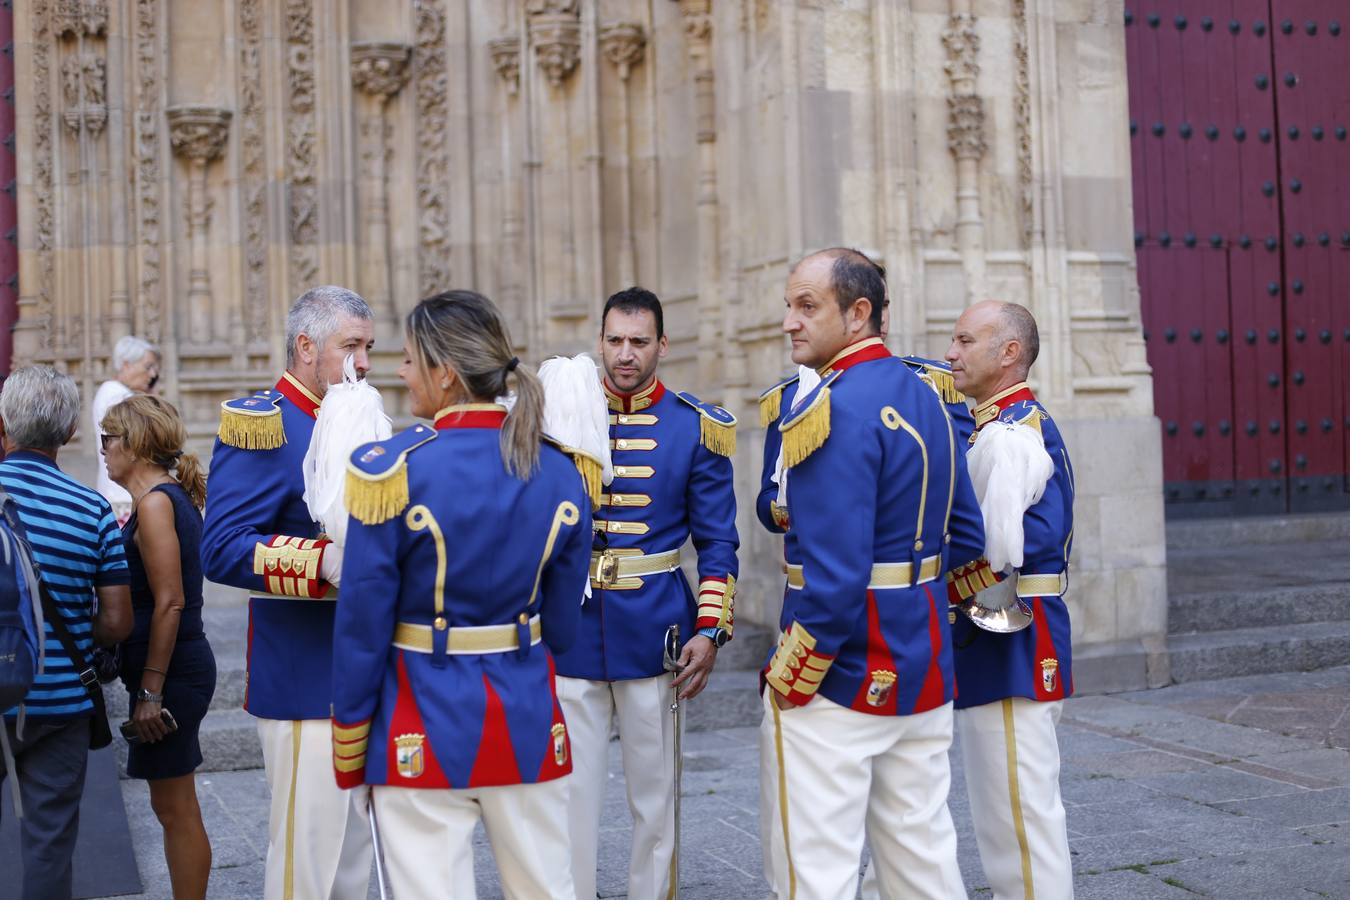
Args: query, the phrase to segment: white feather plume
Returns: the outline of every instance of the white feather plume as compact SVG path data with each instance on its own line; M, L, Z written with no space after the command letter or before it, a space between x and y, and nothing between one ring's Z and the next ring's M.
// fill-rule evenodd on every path
M385 414L379 391L364 380L357 379L352 356L348 355L344 362L342 383L329 386L316 415L316 422L303 464L305 487L304 498L311 516L321 527L328 537L340 547L344 545L347 522L344 493L347 464L353 451L362 444L391 437L391 419Z
M985 555L995 572L1022 566L1024 543L1023 517L1026 511L1040 499L1054 471L1053 461L1045 449L1043 438L1037 429L1027 425L991 422L981 428L973 445L967 454L967 465L982 512L986 536Z
M609 485L614 477L609 444L608 405L603 392L596 365L589 355L583 353L571 358L554 357L544 361L537 372L544 389L544 432L563 444L584 451L602 462L603 469L603 484Z

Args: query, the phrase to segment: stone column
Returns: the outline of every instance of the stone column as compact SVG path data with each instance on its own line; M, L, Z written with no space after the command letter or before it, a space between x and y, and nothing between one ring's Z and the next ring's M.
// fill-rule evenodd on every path
M980 206L979 163L985 151L983 99L976 92L976 81L979 71L977 59L980 44L970 0L952 0L948 25L942 36L948 59L944 67L950 80L948 146L956 161L956 198L957 204L956 237L957 249L961 257L967 304L984 296L985 252L984 224Z
M702 386L723 385L724 361L739 354L724 352L719 336L725 313L718 288L720 248L716 153L716 118L711 0L680 0L680 10L684 17L686 45L694 80L694 122L698 147L698 181L696 205L697 223L698 273L697 285L699 320L698 360Z
M631 158L629 80L632 68L642 62L646 40L641 24L622 22L604 26L600 33L601 48L607 60L615 66L621 82L620 136L616 139L621 152L618 163L622 171L620 209L620 246L619 251L620 281L625 287L635 283L637 266L633 223Z
M539 118L533 151L537 158L530 162L538 167L531 209L535 251L541 262L536 301L542 304L544 319L566 323L563 333L549 331L549 341L571 340L570 325L587 318L594 304L581 300L578 282L577 239L573 210L578 205L574 183L572 117L567 83L581 62L581 29L578 0L526 0L527 33L537 70L543 74L549 86L533 96L533 109ZM546 104L556 104L556 114Z
M354 42L351 51L353 85L359 90L357 125L358 132L359 173L358 192L360 226L359 289L371 305L378 325L387 331L383 337L397 336L400 331L397 312L393 302L389 262L390 256L387 188L390 127L387 120L387 102L403 88L410 74L411 47L403 42Z
M221 155L225 145L232 113L225 109L203 106L177 106L167 110L171 144L176 155L186 159L189 171L186 211L190 249L189 289L187 295L189 332L187 343L205 344L212 340L211 319L212 304L208 254L209 219L213 204L207 194L207 164Z
M490 40L488 47L494 68L502 87L501 113L499 119L501 150L501 216L499 236L502 250L498 255L498 280L503 307L518 315L525 313L525 290L520 278L524 270L523 217L518 176L520 170L517 143L513 138L514 113L520 108L520 39L514 35ZM516 343L529 347L537 341L534 326L534 315L524 317L524 327L514 328Z

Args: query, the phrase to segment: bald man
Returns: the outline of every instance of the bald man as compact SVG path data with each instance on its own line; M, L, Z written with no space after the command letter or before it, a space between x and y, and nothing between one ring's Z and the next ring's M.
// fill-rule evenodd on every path
M975 430L968 455L973 476L979 471L978 454L1006 454L1009 440L1025 451L1027 463L1013 468L1024 473L1028 495L1040 497L1022 512L1023 543L1006 555L987 545L995 566L1003 554L1011 561L1006 570L1019 598L1033 611L1032 625L1021 631L1003 635L979 629L963 616L956 616L951 624L958 691L955 716L981 862L996 900L1072 898L1072 870L1059 783L1059 756L1055 730L1064 699L1072 693L1070 619L1064 600L1073 528L1073 472L1065 446L1055 423L1027 385L1028 372L1038 356L1039 340L1035 321L1028 309L1016 304L985 300L968 308L957 321L947 355L956 388L974 400ZM976 490L982 499L988 534L993 507L976 477Z

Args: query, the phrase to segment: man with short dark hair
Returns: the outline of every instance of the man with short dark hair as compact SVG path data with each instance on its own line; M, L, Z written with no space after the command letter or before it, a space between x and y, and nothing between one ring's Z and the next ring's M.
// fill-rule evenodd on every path
M1070 619L1064 600L1073 530L1073 472L1064 442L1053 420L1025 382L1040 349L1036 323L1030 312L1018 304L986 301L971 306L957 319L948 355L956 385L975 401L976 429L967 458L992 536L986 549L992 567L1010 574L999 590L1014 590L1019 601L1030 607L1033 618L1028 628L1005 635L982 630L962 616L952 622L958 687L956 718L980 859L995 898L1047 897L1064 899L1073 895L1072 867L1059 782L1059 755L1055 729L1065 698L1072 694ZM999 491L987 482L990 470L1000 474ZM999 497L1015 497L1015 508L999 502ZM995 535L1013 535L1012 540L996 541Z
M287 318L287 368L274 388L225 402L211 464L202 545L204 574L211 580L249 590L248 676L244 707L257 719L271 801L264 895L269 900L294 896L330 900L365 900L372 856L369 830L351 791L339 790L331 770L332 635L341 558L338 548L320 535L303 498L305 486L302 467L320 405L329 385L341 383L344 359L350 355L359 377L367 372L374 333L371 309L359 295L339 286L313 287L294 302Z
M866 831L884 896L952 897L965 895L956 861L956 836L946 804L953 687L950 644L946 636L946 571L978 557L984 539L978 511L942 399L910 367L890 354L879 337L885 288L876 266L856 251L837 248L806 256L788 275L784 329L792 342L792 361L815 370L821 380L780 415L786 509L789 564L779 643L763 671L765 712L760 737L774 765L761 776L777 779L779 802L771 820L762 824L773 886L790 896L852 898Z
M21 704L26 720L22 731L17 730L18 708L5 711L5 726L12 749L24 813L20 824L23 867L22 897L29 900L71 896L72 860L78 828L79 805L84 785L94 707L79 674L89 668L92 645L111 646L125 639L133 629L128 570L119 531L108 501L61 471L57 464L58 450L73 436L79 412L79 393L73 379L46 366L28 366L11 373L0 392L0 437L5 459L0 464L0 485L13 499L43 581L82 658L70 660L50 621L44 623L45 666Z
M611 724L617 720L634 829L627 895L634 898L667 897L674 846L671 680L663 674L664 635L671 624L680 626L680 699L691 699L703 689L715 663L717 650L732 636L737 539L731 457L735 446L734 416L687 393L669 392L656 373L668 347L660 301L649 291L632 287L608 298L602 318L601 349L614 474L595 515L590 597L583 606L581 627L572 648L556 656L559 700L564 712L574 760L569 809L574 879L578 898L595 897L597 850ZM681 548L691 537L697 553L698 589L696 597L680 569Z

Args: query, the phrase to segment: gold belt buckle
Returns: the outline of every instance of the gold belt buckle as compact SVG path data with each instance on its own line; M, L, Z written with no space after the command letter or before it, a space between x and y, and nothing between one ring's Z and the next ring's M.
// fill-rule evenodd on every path
M617 580L618 557L612 551L607 549L601 552L597 567L597 580L603 588L611 588Z

